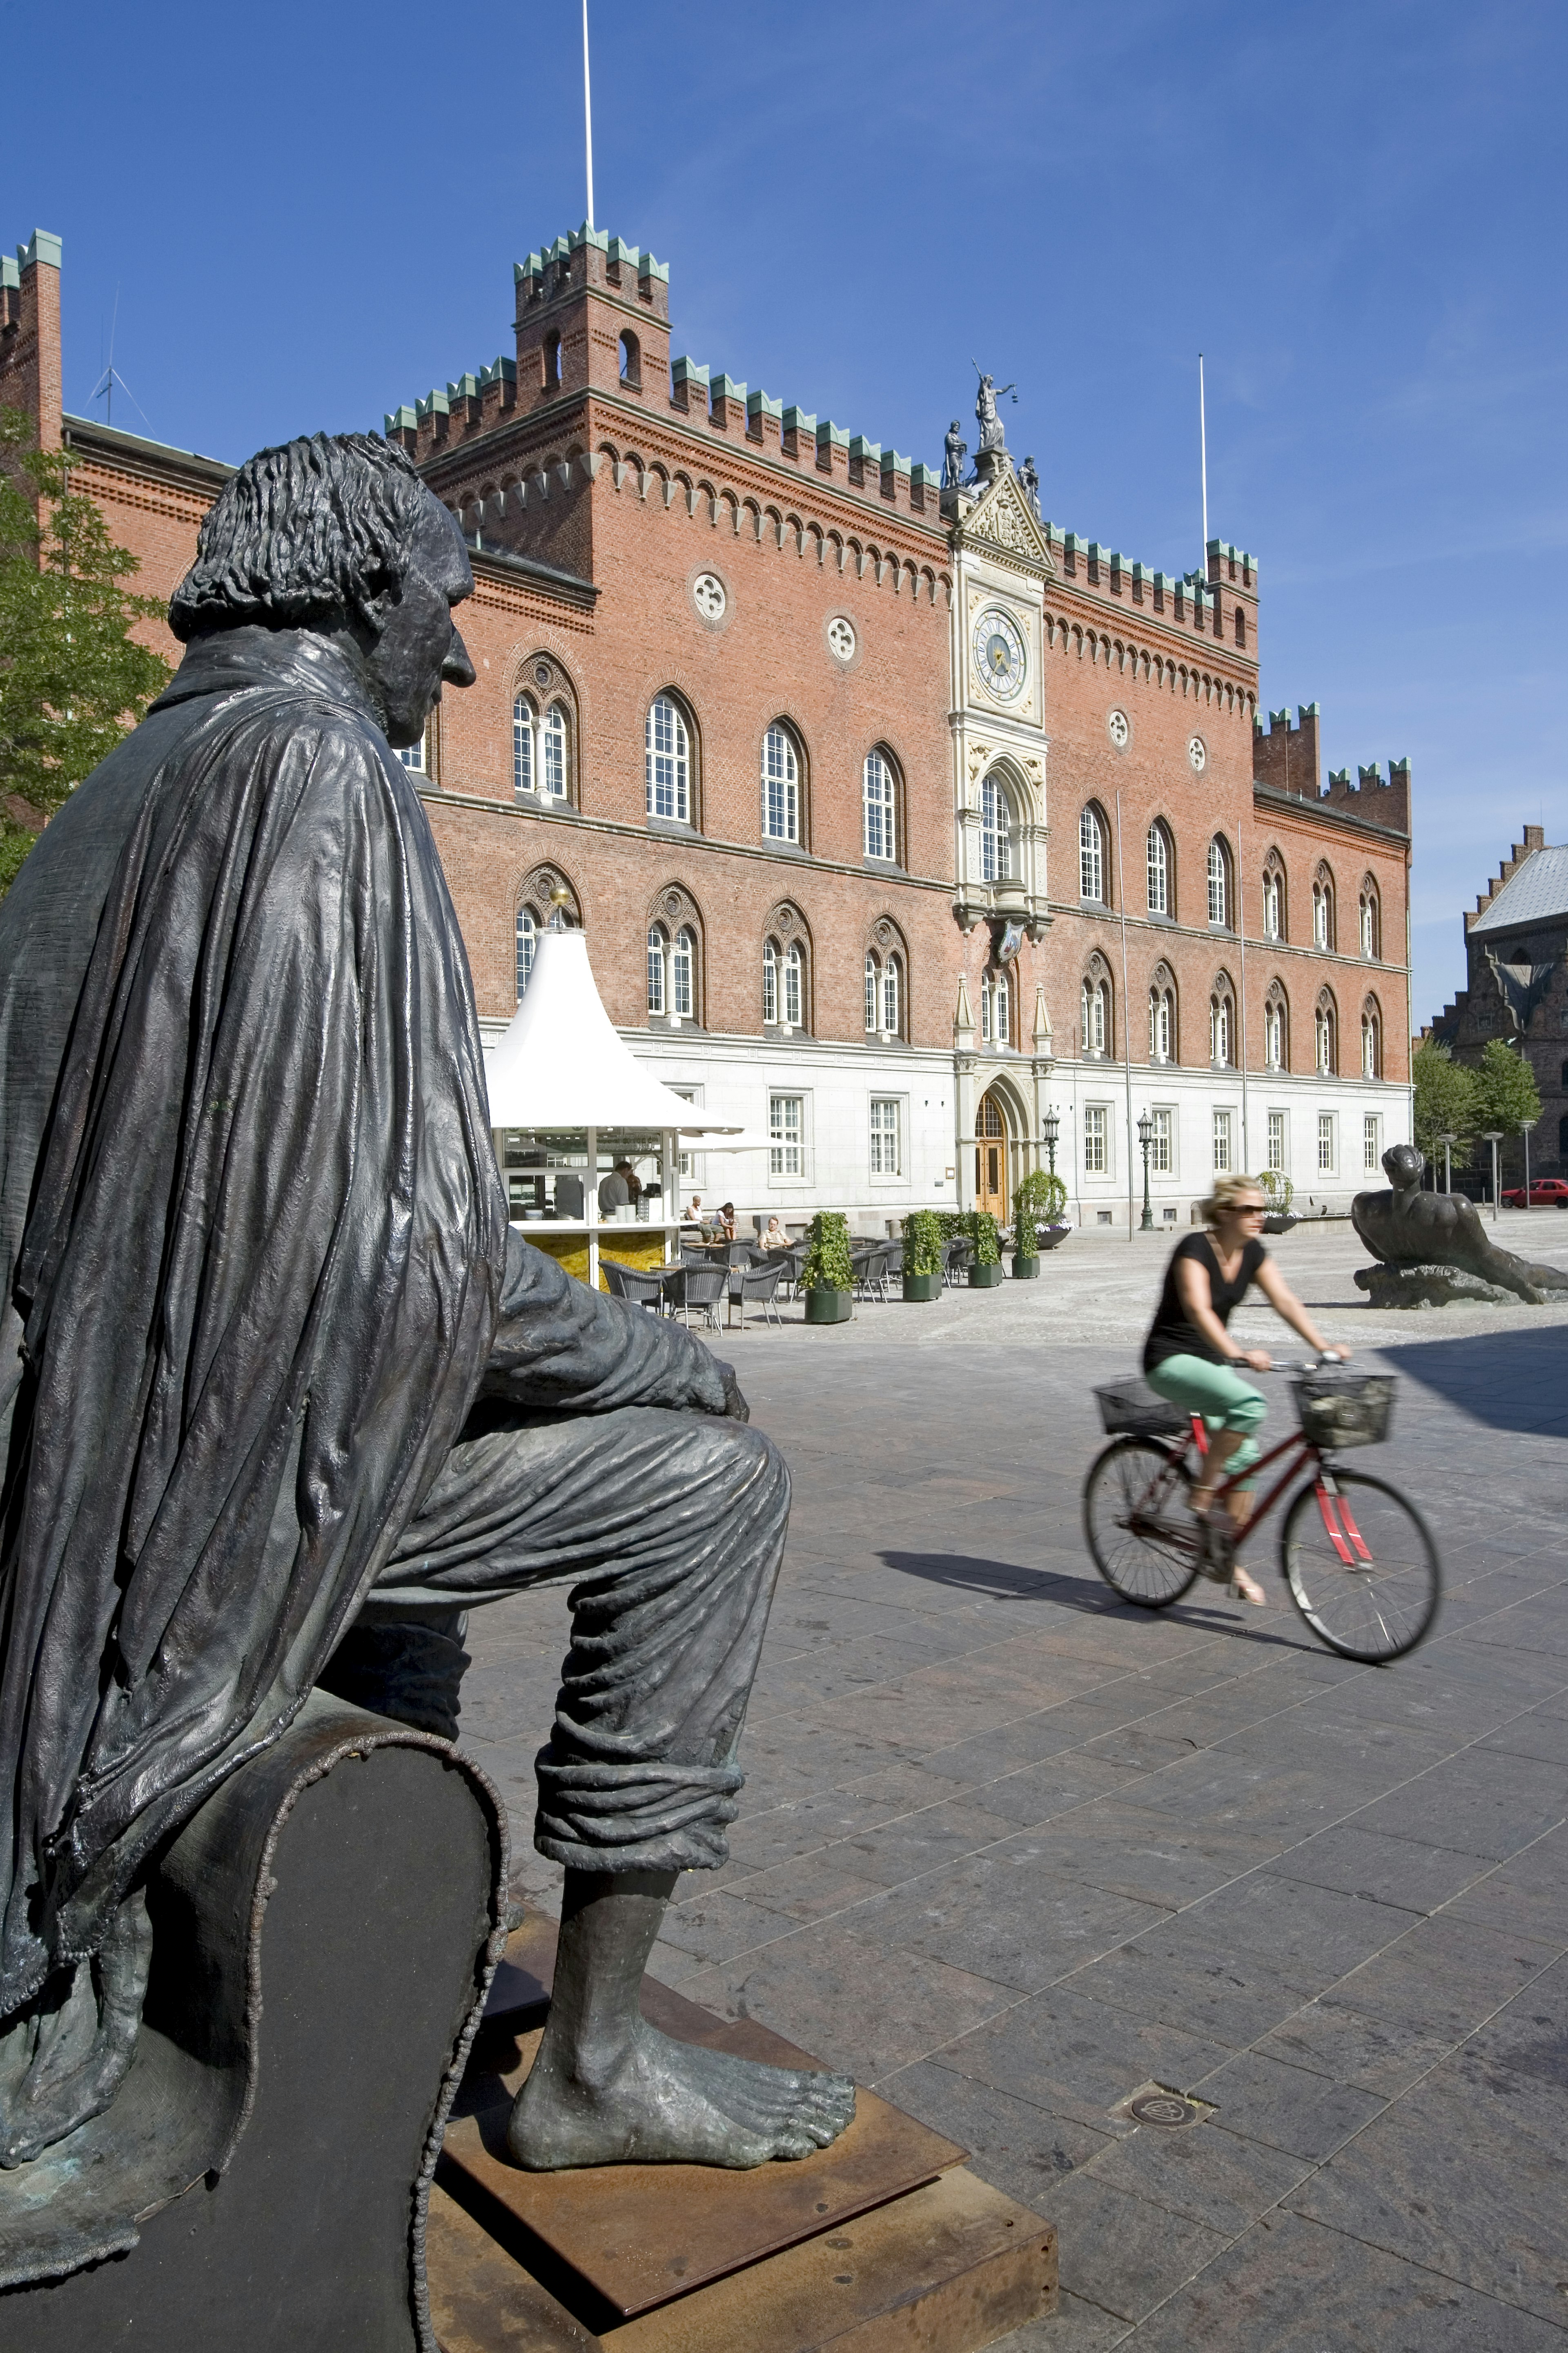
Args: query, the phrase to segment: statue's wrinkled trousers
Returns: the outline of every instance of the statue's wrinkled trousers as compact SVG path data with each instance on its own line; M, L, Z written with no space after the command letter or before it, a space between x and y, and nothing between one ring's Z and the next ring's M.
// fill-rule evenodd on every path
M535 1416L490 1400L480 1404L378 1582L369 1615L469 1608L570 1576L572 1631L551 1739L539 1755L535 1845L557 1862L597 1872L718 1868L729 1855L725 1834L743 1778L733 1759L783 1552L790 1485L784 1461L766 1439L740 1422L662 1409L628 1407L596 1416Z

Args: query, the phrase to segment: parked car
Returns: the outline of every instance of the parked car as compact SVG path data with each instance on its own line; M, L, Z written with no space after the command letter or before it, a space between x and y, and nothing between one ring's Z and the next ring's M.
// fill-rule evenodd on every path
M1562 1177L1532 1178L1530 1189L1530 1207L1553 1207L1568 1209L1568 1180ZM1501 1201L1506 1206L1523 1208L1526 1205L1523 1186L1502 1191Z

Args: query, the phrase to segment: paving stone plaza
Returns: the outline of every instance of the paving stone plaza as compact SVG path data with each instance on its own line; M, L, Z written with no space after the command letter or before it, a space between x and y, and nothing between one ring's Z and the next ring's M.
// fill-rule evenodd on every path
M1297 1617L1276 1571L1277 1516L1249 1555L1271 1604L1254 1611L1202 1585L1163 1615L1120 1606L1092 1570L1079 1531L1079 1491L1100 1439L1091 1385L1132 1365L1170 1238L1071 1239L1035 1284L860 1310L846 1327L754 1326L716 1341L795 1472L791 1540L741 1755L748 1778L726 1871L682 1882L651 1972L725 2015L756 2017L972 2148L974 2170L1058 2226L1063 2288L1059 2316L1005 2341L1012 2353L1096 2353L1104 2347L1535 2353L1568 2337L1568 1598L1561 1532L1568 1425L1568 1306L1373 1315L1350 1281L1364 1252L1340 1222L1281 1240L1279 1262L1323 1329L1402 1377L1392 1441L1369 1461L1423 1504L1445 1553L1446 1600L1432 1640L1390 1670L1357 1668L1326 1652ZM463 1737L511 1805L516 1890L552 1909L557 1874L531 1851L532 1757L546 1729L567 1618L560 1589L526 1596L471 1619ZM1178 2131L1132 2124L1121 2105L1151 2084L1194 2095L1202 2121ZM1568 1216L1503 1216L1503 1246L1568 1265ZM1292 1336L1256 1301L1232 1328L1286 1358ZM1268 1382L1273 1435L1289 1422L1289 1388Z

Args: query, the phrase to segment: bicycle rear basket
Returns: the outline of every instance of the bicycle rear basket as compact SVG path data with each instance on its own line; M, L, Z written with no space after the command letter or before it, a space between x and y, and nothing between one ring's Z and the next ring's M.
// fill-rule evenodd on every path
M1298 1377L1292 1382L1302 1434L1317 1446L1339 1450L1383 1442L1389 1436L1395 1381L1394 1376L1375 1374L1350 1375L1319 1370Z
M1103 1428L1109 1435L1125 1434L1152 1437L1185 1437L1190 1428L1188 1414L1159 1396L1147 1382L1133 1377L1122 1381L1097 1388L1096 1392Z

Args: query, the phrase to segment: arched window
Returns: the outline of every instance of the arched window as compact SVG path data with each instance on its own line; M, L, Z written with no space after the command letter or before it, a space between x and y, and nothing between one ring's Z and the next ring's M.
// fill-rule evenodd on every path
M1176 1035L1174 988L1169 972L1163 966L1157 969L1150 990L1150 1061L1154 1064L1168 1064L1175 1059Z
M1235 610L1235 642L1237 648L1245 648L1247 641L1247 631L1245 609L1239 604Z
M1102 973L1092 968L1082 983L1080 1011L1083 1052L1087 1056L1100 1057L1107 1054L1113 1034L1109 978Z
M546 712L540 732L540 752L541 788L546 796L564 800L568 791L568 731L565 711L560 702L552 702Z
M1157 820L1150 828L1147 839L1147 887L1149 913L1169 917L1173 913L1171 882L1172 860L1170 840L1164 826Z
M1362 1015L1362 1076L1367 1079L1377 1079L1381 1074L1381 1020L1375 1001L1369 998Z
M776 1026L778 1018L778 953L774 943L771 938L764 943L763 956L763 1020L765 1027Z
M988 883L1010 879L1012 860L1012 807L1005 787L995 775L986 776L981 788L981 840L982 879Z
M1210 1008L1210 1059L1213 1065L1222 1068L1233 1068L1235 1050L1235 1001L1227 976L1222 975L1218 978L1211 994Z
M1104 904L1105 834L1100 816L1091 805L1081 810L1079 824L1080 897L1086 901Z
M868 951L865 959L865 1028L868 1032L873 1032L879 1028L879 966L878 958L873 952Z
M647 994L648 1014L663 1017L667 1008L667 990L666 982L668 944L668 936L662 926L656 923L648 931L647 944Z
M520 694L514 699L513 736L514 790L519 796L535 790L535 733L536 716L534 706L527 696Z
M1288 1008L1283 990L1276 981L1270 987L1265 1002L1264 1021L1266 1067L1271 1070L1283 1071L1289 1068L1289 1027Z
M890 954L884 965L881 976L882 1015L881 1028L889 1037L897 1037L901 1034L901 970L899 956Z
M864 855L893 860L897 856L895 796L895 779L891 763L879 747L875 749L866 757L863 777L864 814Z
M1326 989L1320 996L1315 1012L1316 1068L1320 1073L1332 1074L1337 1067L1337 1048L1335 1010L1331 996Z
M1207 913L1210 926L1229 929L1231 923L1230 861L1226 846L1221 838L1217 836L1211 840L1208 849L1206 869L1207 885Z
M646 776L647 814L651 816L683 823L690 823L689 742L685 717L672 698L662 694L650 704L646 725Z
M1313 945L1321 949L1333 950L1335 931L1332 877L1326 866L1321 866L1312 885L1312 927Z
M545 390L559 388L561 382L561 335L553 332L546 336L542 347L542 381Z
M539 921L533 907L524 904L517 909L515 927L516 967L516 995L520 1002L524 995L531 971L538 941Z
M995 1047L1005 1047L1011 1042L1011 994L1008 976L1005 971L996 969L986 972L982 982L982 1041Z
M693 1018L695 989L696 948L694 936L689 927L682 926L676 935L670 957L670 988L671 1012L682 1019Z
M620 375L622 384L634 388L640 388L640 349L637 337L627 329L622 332L619 341Z
M785 1023L792 1028L801 1028L804 1020L804 957L799 943L791 943L785 953L784 963L784 1016Z
M1285 879L1282 865L1276 853L1271 852L1265 865L1262 887L1263 934L1266 939L1281 943L1287 938Z
M789 731L776 722L767 729L763 743L762 776L763 795L763 831L766 838L795 843L799 841L799 786L796 750Z
M1380 912L1377 892L1370 879L1363 886L1359 902L1359 929L1360 953L1367 960L1381 960Z

